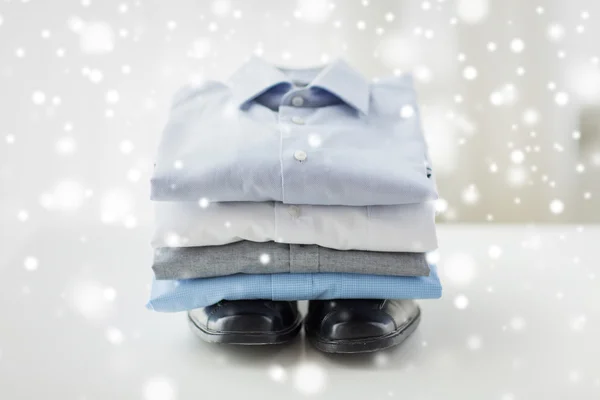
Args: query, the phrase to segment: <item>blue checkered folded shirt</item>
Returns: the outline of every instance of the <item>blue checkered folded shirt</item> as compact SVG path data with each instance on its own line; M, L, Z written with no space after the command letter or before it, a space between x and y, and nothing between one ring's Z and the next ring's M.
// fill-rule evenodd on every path
M394 299L428 299L441 297L442 289L435 266L431 265L430 275L416 277L369 275L343 273L269 274L239 274L222 277L185 280L153 280L150 300L146 307L161 312L178 312L211 305L223 300L268 299L279 301L290 300L312 300L361 298Z

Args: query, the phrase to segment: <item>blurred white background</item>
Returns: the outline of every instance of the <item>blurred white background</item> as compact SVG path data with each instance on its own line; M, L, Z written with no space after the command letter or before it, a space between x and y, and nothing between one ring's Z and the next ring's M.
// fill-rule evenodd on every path
M0 399L121 399L174 400L202 397L284 399L444 398L514 400L529 399L597 399L600 392L599 368L600 296L597 246L600 227L583 225L600 221L600 1L596 0L297 0L0 0L0 301ZM184 84L226 78L252 53L285 66L312 66L343 57L371 79L406 71L415 74L428 142L440 190L439 213L439 227L440 251L431 259L438 261L445 294L441 300L420 302L424 321L412 338L394 350L356 358L326 357L299 340L285 349L228 349L203 344L186 329L185 315L152 313L144 309L150 282L152 214L148 185L155 151L174 91Z
M600 222L600 48L596 42L600 34L600 3L596 1L442 0L409 1L363 0L236 1L232 0L126 1L70 0L58 1L6 0L0 3L0 105L3 111L0 121L0 195L2 220L38 222L73 218L133 228L151 221L148 183L154 153L173 92L184 83L227 78L252 52L274 63L291 66L317 65L342 56L370 78L408 71L416 76L427 136L441 194L439 221L483 222Z

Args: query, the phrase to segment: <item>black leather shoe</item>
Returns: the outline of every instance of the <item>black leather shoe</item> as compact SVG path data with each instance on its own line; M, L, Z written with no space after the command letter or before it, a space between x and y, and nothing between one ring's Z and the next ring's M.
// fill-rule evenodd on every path
M417 304L411 300L361 300L328 300L310 301L308 314L305 320L305 330L308 339L318 350L329 353L359 353L376 351L397 345L404 341L416 328L420 321L420 310Z
M245 300L241 301L223 301L207 307L195 309L188 312L188 316L191 329L206 342L248 345L260 345L284 343L293 339L301 330L302 318L297 307L297 302L258 300Z

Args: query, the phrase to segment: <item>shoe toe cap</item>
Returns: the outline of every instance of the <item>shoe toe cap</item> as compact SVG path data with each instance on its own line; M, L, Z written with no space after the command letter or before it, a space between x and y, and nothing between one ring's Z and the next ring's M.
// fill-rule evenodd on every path
M266 301L264 302L231 302L223 305L220 309L208 316L207 321L207 329L216 332L240 332L247 333L276 332L284 330L294 324L298 313L291 303L274 302Z
M320 329L320 335L325 338L331 340L348 340L366 338L372 338L385 336L394 332L397 327L392 317L382 312L373 311L366 313L362 311L342 310L337 312L332 312L323 319Z

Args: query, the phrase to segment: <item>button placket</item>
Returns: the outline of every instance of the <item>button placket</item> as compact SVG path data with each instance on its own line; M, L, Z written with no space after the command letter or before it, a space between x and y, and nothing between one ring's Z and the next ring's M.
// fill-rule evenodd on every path
M279 129L282 131L280 149L282 182L285 186L289 179L294 180L301 168L304 169L309 167L300 164L305 164L309 162L310 156L306 143L306 125L310 125L311 117L314 114L315 110L311 108L301 107L294 107L291 103L291 94L288 93L282 100L282 104L280 107L280 123L289 129ZM289 204L298 203L296 202L288 202L287 193L290 189L289 187L284 187L282 201Z
M294 158L299 161L302 162L306 160L307 158L307 153L301 150L298 150L294 152Z
M297 107L301 107L304 103L304 98L300 96L294 96L291 101L293 106Z

